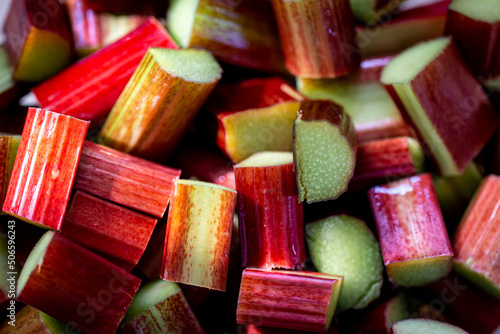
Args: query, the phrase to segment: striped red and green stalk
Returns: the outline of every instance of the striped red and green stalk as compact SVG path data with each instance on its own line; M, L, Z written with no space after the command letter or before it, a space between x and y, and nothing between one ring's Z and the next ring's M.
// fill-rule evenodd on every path
M358 146L356 165L353 178L350 184L351 189L355 188L368 187L405 177L411 176L423 171L424 167L424 153L419 143L415 139L408 137L400 137L396 138L371 141L362 144Z
M192 64L199 55L203 55L208 67L216 66L218 73L205 80L189 79L189 72L166 67L170 64L163 64L163 56L167 50L158 48L151 48L147 53L114 107L101 130L99 137L100 143L118 150L155 161L163 162L172 154L184 133L220 79L222 70L209 53L205 51L187 49L175 51L178 55L183 54L187 63ZM173 57L175 53L167 53L167 57ZM179 74L171 74L172 71ZM189 69L194 72L198 70Z
M21 138L21 136L7 135L0 135L0 205L4 206L3 205L7 192L15 161Z
M377 228L383 257L389 278L393 283L403 286L417 286L424 285L437 280L447 275L451 269L453 253L432 182L431 174L422 174L390 183L385 185L377 186L369 190L368 195Z
M361 57L358 47L354 30L354 19L350 5L349 0L307 0L303 1L293 0L273 0L272 2L285 57L286 67L293 75L306 78L334 78L352 73L359 69Z
M205 287L216 290L225 291L227 278L232 227L236 202L237 193L232 189L200 181L179 180L175 182L174 191L168 218L161 278L166 280L193 285Z
M218 61L255 70L279 73L285 73L285 68L278 33L274 20L272 8L268 1L262 0L240 0L236 2L215 0L207 0L191 1L192 11L187 13L186 6L181 5L189 0L173 0L167 13L168 29L183 48L195 48L209 50ZM190 30L188 34L185 30Z
M495 175L489 175L483 182L469 206L454 236L453 242L454 258L454 267L457 272L495 296L500 299L500 269L499 265L500 257L500 217L499 213L500 207L500 177Z
M298 199L297 183L293 163L293 157L291 152L262 152L254 155L235 167L236 190L238 191L238 212L242 258L242 267L248 267L270 269L278 268L289 269L300 268L305 260L305 248L303 226L303 211L302 204ZM260 159L266 155L269 162L265 165L252 165L252 158ZM274 162L273 159L278 159L283 156L283 160Z
M127 271L131 271L139 261L147 246L157 222L156 219L87 194L81 191L77 191L73 198L64 221L62 235L98 254Z
M85 140L74 184L74 188L124 206L147 214L157 218L162 218L166 212L173 190L174 181L180 178L181 171L161 165L117 151Z
M132 32L111 45L71 66L67 69L36 87L32 91L41 106L50 110L78 118L93 121L93 126L97 127L105 119L149 48L154 47L178 48L162 25L155 18L149 18L146 22Z
M119 334L132 334L141 333L145 334L164 333L180 333L205 334L203 330L184 295L180 287L175 283L158 279L147 284L139 289L122 323L117 332Z
M263 151L292 151L292 128L300 102L304 98L283 79L276 77L260 79L250 79L235 83L219 85L214 91L207 103L208 108L218 119L217 144L221 149L234 163L238 163L255 153Z
M16 158L3 208L5 212L27 222L46 228L60 231L62 226L82 149L89 123L81 120L42 109L30 108L28 114Z
M269 271L258 269L244 269L242 278L238 302L236 319L238 324L257 324L261 326L266 326L306 331L325 332L329 329L337 304L343 281L343 277L313 272L304 272L275 270Z
M44 234L31 253L19 277L17 291L17 300L36 308L66 324L70 329L90 333L103 334L114 333L125 315L126 311L139 287L141 280L113 264L52 230Z
M6 46L8 50L13 71L13 77L15 81L21 81L33 83L40 82L47 79L56 74L70 64L72 57L72 43L69 28L67 24L64 8L58 1L20 0L11 2L11 6L6 18L4 29L6 37Z

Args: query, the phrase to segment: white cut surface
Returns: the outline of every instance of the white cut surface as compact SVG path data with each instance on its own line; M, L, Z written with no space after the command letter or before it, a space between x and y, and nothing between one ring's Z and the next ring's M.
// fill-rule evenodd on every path
M393 325L391 333L398 334L467 334L467 332L458 327L445 323L427 319L409 319L398 322Z
M187 81L198 83L211 83L219 80L222 74L222 69L210 52L202 50L188 49L179 50L163 48L151 48L149 51L163 69L172 75L172 76L181 78Z
M407 83L412 80L451 43L451 37L442 37L430 41L422 42L404 51L389 62L384 69L381 76L382 83L386 84Z
M171 0L167 15L167 26L169 32L174 39L181 47L186 48L189 46L196 13L200 0Z
M500 2L497 0L455 0L450 4L449 9L453 10L462 14L475 20L487 22L489 23L500 22Z

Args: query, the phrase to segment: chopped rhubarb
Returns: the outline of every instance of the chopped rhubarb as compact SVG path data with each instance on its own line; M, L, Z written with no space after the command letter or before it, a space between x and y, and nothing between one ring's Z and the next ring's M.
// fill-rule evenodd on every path
M20 136L6 135L0 135L0 205L3 206L9 185L10 180L14 166L15 161L21 138Z

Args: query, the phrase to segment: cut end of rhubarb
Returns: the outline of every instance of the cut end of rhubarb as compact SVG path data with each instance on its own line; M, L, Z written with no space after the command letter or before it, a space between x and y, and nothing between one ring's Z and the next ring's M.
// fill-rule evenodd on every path
M173 295L177 293L181 292L180 288L176 283L170 282L160 279L158 279L147 284L140 288L133 300L121 324L125 324L127 323L145 311Z
M409 137L407 138L408 148L412 159L413 165L418 173L416 174L423 173L425 169L425 155L421 145L420 144L416 139Z
M351 7L354 15L357 20L367 23L373 23L380 19L385 14L390 14L390 11L397 7L404 0L387 0L383 1L379 0L350 0ZM381 3L383 4L381 7Z
M397 285L410 287L413 286L422 286L438 280L448 275L452 268L452 256L440 256L438 257L434 257L414 260L397 262L386 264L386 267L390 280Z
M61 334L66 333L66 324L65 324L50 316L40 311L40 315L42 320L46 326L49 332L55 334Z
M500 22L500 6L497 0L483 0L479 1L461 0L455 0L449 5L449 9L460 13L475 20L480 21L491 23Z
M284 165L288 164L293 163L293 154L290 152L260 152L253 155L234 167L258 167L275 166Z
M170 4L167 14L168 29L174 39L181 47L186 48L189 46L195 18L195 16L200 0L172 0Z
M33 249L29 255L21 272L18 280L17 289L17 295L20 295L32 272L39 266L43 263L45 252L55 234L56 233L52 231L48 231L42 236Z
M420 43L406 50L393 59L384 69L381 76L381 82L385 84L404 84L409 82L413 79L434 59L451 43L451 37L444 37L425 42Z
M500 299L500 286L483 275L473 270L466 264L456 261L454 261L453 265L453 269L458 273L476 285L492 295Z
M213 56L208 51L191 49L177 50L162 48L153 48L149 51L163 69L175 77L181 78L187 81L203 84L217 82L221 77L223 71Z
M312 203L336 198L346 191L349 182L352 177L355 164L355 152L349 141L339 127L334 125L327 121L302 121L300 115L294 126L294 148L295 162L298 179L299 201L307 200L308 203Z
M380 291L383 281L383 263L379 245L372 233L362 221L352 217L342 215L334 216L306 225L306 239L313 262L318 271L324 273L344 276L343 286L340 295L338 309L342 311L351 308L362 309L380 295Z
M409 319L398 322L392 327L391 334L413 334L417 333L438 334L467 334L467 332L458 327L445 323L433 320L427 319Z
M237 192L233 189L220 185L212 183L194 180L188 180L180 179L175 181L176 184L191 186L205 187L207 188L225 190L233 193Z

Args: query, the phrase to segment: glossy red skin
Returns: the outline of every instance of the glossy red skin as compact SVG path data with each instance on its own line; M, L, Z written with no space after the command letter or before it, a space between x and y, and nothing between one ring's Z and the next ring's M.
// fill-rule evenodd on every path
M385 266L397 262L442 256L453 256L453 253L434 189L431 174L421 174L385 185L377 186L368 191L368 195L376 225ZM414 218L409 219L407 214Z
M467 331L471 334L492 334L497 333L500 323L500 300L469 283L452 272L449 276L439 281L435 282L415 291L415 295L428 301L448 318L451 323ZM440 305L444 306L442 309ZM442 303L436 302L441 301Z
M234 172L232 163L220 153L197 147L191 146L177 150L177 153L173 159L172 164L182 170L182 178L187 179L194 178L203 181L213 183L233 189L236 189Z
M32 91L38 100L41 106L63 114L91 121L93 127L98 126L107 116L147 51L151 47L161 47L177 49L178 47L167 32L155 18L149 18L146 22L129 34L111 45L78 62L52 78L37 86Z
M309 78L334 78L355 72L359 67L361 58L356 39L354 28L354 18L348 0L326 1L327 0L315 1L308 0L302 1L272 0L273 7L284 53L286 66L293 75Z
M447 14L445 34L453 37L472 71L483 79L486 79L500 75L500 21L493 23L478 21L460 13L450 9Z
M154 230L157 220L149 216L144 215L85 193L78 190L74 196L65 219L62 231L62 235L98 254L127 271L131 271L138 262L144 252Z
M350 184L350 189L368 187L387 182L399 178L415 175L417 171L412 158L408 145L408 137L399 137L397 138L369 141L358 146L356 165L353 178Z
M147 214L161 219L166 211L173 189L174 181L180 177L181 171L161 165L100 145L86 141L83 147L81 158L74 184L74 189L81 190L104 199Z
M106 260L61 235L53 232L46 232L55 234L47 247L43 258L43 262L34 269L22 290L18 295L17 300L34 307L63 322L75 326L85 333L101 333L106 334L113 333L117 328L139 287L141 280Z
M482 150L493 134L497 125L497 119L495 110L479 83L467 67L453 40L448 46L409 83L431 123L451 155L459 171L463 171L472 160ZM386 84L386 88L409 124L415 124L392 86ZM425 141L419 141L425 146ZM467 104L468 100L473 102Z
M307 272L295 272L279 270L268 271L255 269L244 269L242 278L237 309L236 320L238 324L257 324L261 326L277 327L295 330L303 330L319 332L325 332L327 313L333 287L341 283L336 275L328 279L322 274Z
M64 8L58 1L44 0L13 0L3 28L7 37L6 42L7 49L12 62L15 66L22 55L25 43L32 28L49 31L58 34L68 42L68 44L72 43L70 32L67 22Z
M242 260L242 266L247 267L268 269L279 268L289 269L300 268L305 260L305 247L303 229L303 209L302 204L298 199L297 183L293 163L283 165L260 167L235 167L236 190L238 191L238 212Z
M72 27L74 43L76 50L91 48L96 50L101 44L101 40L99 19L99 15L87 5L86 0L68 0L67 5L69 17Z
M4 211L42 225L47 228L60 231L62 226L78 164L89 122L80 120L41 109L30 108L27 117L5 201L3 207Z
M490 175L483 182L469 206L454 236L453 244L453 248L455 255L454 262L462 263L474 271L483 275L499 287L500 287L500 245L499 241L500 229L500 217L499 213L500 197L500 177L495 175Z

